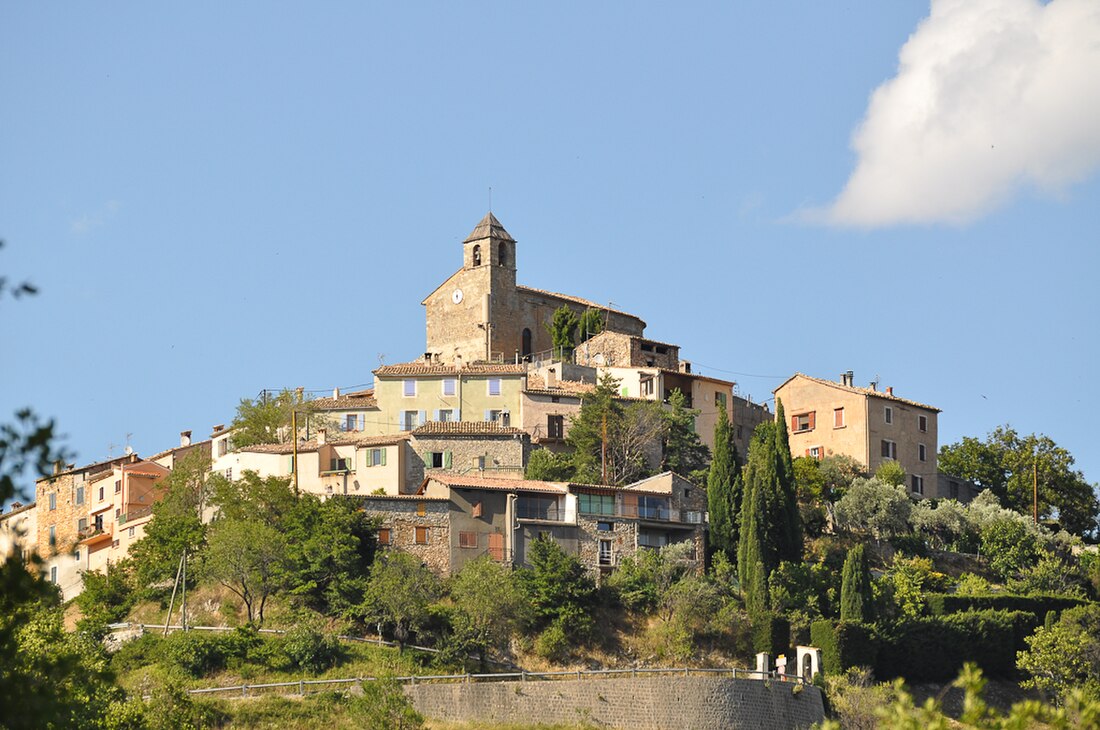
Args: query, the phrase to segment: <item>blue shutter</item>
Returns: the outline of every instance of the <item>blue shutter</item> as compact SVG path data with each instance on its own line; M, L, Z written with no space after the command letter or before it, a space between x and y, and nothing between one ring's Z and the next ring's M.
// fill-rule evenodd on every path
M422 425L427 422L427 411L422 409L419 413L419 420L418 425Z
M488 422L489 421L491 420L491 410L485 410L484 413L484 421Z

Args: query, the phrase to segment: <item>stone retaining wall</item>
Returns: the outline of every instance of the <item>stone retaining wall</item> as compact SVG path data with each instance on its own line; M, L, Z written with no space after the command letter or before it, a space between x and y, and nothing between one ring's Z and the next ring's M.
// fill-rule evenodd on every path
M807 729L824 719L822 697L818 688L774 681L705 677L648 676L650 677L453 684L416 684L403 687L418 711L430 718L455 722L544 723L587 723L601 727L641 730L725 730L731 728Z

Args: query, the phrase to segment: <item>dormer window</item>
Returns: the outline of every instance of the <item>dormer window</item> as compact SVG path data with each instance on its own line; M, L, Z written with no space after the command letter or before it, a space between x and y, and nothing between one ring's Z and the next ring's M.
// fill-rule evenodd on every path
M472 252L473 266L481 266L481 248L479 244L475 244Z

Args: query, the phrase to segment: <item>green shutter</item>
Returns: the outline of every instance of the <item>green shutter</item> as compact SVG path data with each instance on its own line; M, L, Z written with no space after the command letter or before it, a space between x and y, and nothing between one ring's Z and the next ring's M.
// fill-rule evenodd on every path
M381 467L386 465L386 457L387 449L383 447L380 451L380 463Z
M444 459L443 463L445 468L450 469L452 466L452 451L446 450L444 453Z

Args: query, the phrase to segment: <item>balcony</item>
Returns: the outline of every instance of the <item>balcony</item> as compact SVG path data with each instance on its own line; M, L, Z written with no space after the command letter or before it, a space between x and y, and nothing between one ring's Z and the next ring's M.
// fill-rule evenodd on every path
M78 531L79 542L90 547L105 542L109 542L113 540L113 531L104 529L100 526L91 525L84 528Z
M602 517L613 517L651 521L690 524L704 524L706 512L696 510L682 510L659 504L641 505L615 504L613 509L608 506L603 508L581 505L580 512L583 517L598 519Z
M526 520L534 520L558 522L564 522L566 517L564 508L556 504L537 503L528 503L522 500L518 500L516 506L516 515L517 519Z
M149 515L152 513L152 505L149 505L138 507L120 515L117 520L118 524L122 525L129 521L140 519Z

